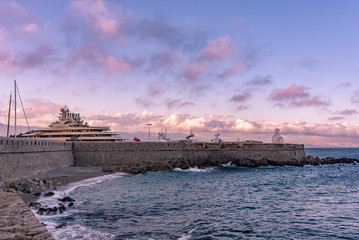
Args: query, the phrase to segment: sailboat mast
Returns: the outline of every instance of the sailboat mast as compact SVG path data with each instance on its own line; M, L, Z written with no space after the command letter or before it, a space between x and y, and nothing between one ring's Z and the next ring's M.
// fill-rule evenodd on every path
M10 94L9 106L8 117L7 132L7 137L9 137L9 132L10 120L11 106L11 102L12 94Z
M16 89L17 91L16 86L16 80L14 80L14 102L15 116L14 114L15 118L14 130L15 134L14 132L14 136L16 139L16 118L17 120L16 113L17 108L16 103Z

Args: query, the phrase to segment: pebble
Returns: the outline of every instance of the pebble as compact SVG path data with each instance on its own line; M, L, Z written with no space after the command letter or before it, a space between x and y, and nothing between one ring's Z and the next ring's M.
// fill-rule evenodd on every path
M54 239L43 224L42 225L31 211L16 193L12 192L5 192L0 189L0 240L30 239L47 240L54 240Z

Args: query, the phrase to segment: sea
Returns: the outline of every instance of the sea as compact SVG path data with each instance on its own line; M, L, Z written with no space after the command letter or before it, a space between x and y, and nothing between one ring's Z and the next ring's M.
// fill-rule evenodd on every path
M359 239L359 164L342 164L296 167L291 166L250 168L236 167L229 163L221 167L211 167L203 169L193 168L186 170L177 169L170 171L149 173L142 175L128 175L124 173L117 173L73 183L56 192L53 197L39 199L44 204L50 206L58 204L57 198L69 196L75 200L74 205L67 208L66 213L55 215L36 215L56 239L110 239L142 240L162 239L166 240L215 239ZM306 150L306 154L321 157L338 157L359 158L359 148L314 148Z

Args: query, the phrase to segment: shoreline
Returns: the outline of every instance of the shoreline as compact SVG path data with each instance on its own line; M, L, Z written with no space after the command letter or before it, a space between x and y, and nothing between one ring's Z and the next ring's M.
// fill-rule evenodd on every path
M102 171L102 168L98 167L84 166L79 166L71 165L73 166L64 167L48 171L22 179L12 182L10 185L4 186L4 190L10 191L15 193L28 205L29 203L38 201L39 198L45 194L50 192L57 191L62 188L70 184L83 180L107 175L112 174L107 172Z

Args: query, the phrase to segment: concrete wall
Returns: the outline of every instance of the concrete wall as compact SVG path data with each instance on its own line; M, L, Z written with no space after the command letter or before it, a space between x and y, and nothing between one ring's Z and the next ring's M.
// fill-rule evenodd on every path
M191 166L198 166L215 165L218 163L226 163L231 161L239 166L250 166L253 162L253 166L266 165L282 165L286 164L291 165L295 165L305 157L304 145L295 144L266 144L226 143L188 143L184 142L176 143L145 142L135 143L131 142L115 143L75 142L74 145L74 154L75 164L97 166L114 166L133 165L134 163L143 164L154 164L173 159L183 158L187 160Z
M72 146L72 142L52 141L17 138L0 138L0 184L38 174L42 172L62 167L71 165L74 163Z

